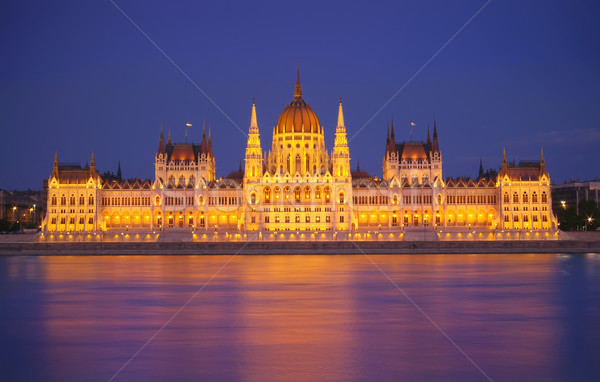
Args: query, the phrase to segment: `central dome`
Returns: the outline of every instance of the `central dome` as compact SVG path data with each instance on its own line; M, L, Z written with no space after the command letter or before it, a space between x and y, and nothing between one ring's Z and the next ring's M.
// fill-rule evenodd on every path
M297 80L294 95L294 100L288 105L286 107L279 117L276 127L276 134L295 133L307 133L320 134L322 133L322 129L316 114L312 109L302 98L302 92L299 77L299 69L297 72Z

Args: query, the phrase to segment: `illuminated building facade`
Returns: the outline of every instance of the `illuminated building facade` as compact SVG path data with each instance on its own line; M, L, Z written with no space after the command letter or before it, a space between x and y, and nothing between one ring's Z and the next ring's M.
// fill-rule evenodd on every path
M55 157L53 172L48 182L48 208L43 230L50 232L90 232L118 230L161 230L205 232L221 231L266 234L290 231L289 238L302 231L338 233L367 232L386 232L394 233L415 230L440 234L486 232L487 237L513 238L503 232L529 231L544 232L556 230L556 220L552 212L550 181L542 153L539 162L508 163L504 154L499 172L493 178L465 179L443 179L443 163L435 120L432 139L428 133L426 141L396 143L393 125L386 138L382 178L373 177L358 168L352 172L342 104L340 99L333 151L326 150L323 128L315 112L303 99L298 73L293 99L281 114L274 129L271 149L263 154L254 101L252 106L244 167L224 178L216 178L211 136L203 131L201 144L174 144L170 136L165 144L162 126L155 162L155 180L120 181L102 178L97 171L93 154L90 166L61 165Z

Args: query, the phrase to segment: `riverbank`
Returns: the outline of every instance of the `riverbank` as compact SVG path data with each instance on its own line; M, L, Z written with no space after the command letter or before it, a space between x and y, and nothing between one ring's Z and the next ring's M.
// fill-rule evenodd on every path
M0 255L33 255L37 256L54 255L220 255L309 254L459 254L540 253L565 253L600 252L600 241L570 240L558 241L448 241L376 242L254 242L217 242L213 243L195 242L129 242L123 243L107 242L103 243L91 242L72 243L14 242L0 242Z

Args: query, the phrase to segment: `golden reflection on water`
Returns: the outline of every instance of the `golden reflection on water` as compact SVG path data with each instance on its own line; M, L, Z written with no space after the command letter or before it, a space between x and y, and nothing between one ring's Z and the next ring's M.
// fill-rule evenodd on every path
M237 256L188 304L115 380L241 379L252 381L275 380L448 380L482 380L482 374L458 351L430 321L363 256L273 255L265 256ZM227 262L228 256L67 256L9 259L5 273L9 280L32 283L24 302L33 305L33 323L26 320L25 325L40 325L41 374L55 380L107 380ZM573 329L563 322L565 296L561 286L567 267L558 255L373 255L369 256L451 338L493 379L560 380L561 340ZM597 258L586 256L588 262Z

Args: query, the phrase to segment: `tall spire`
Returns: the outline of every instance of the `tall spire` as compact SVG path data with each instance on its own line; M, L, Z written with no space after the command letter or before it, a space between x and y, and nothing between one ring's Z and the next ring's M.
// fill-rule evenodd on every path
M165 152L164 143L164 135L163 128L163 124L161 121L161 131L159 141L158 153L163 153Z
M482 159L480 157L480 162L478 178L480 179L484 177L484 172L482 163Z
M342 104L342 99L340 98L339 108L338 115L338 122L337 126L339 127L344 126L345 128L344 120Z
M434 128L433 132L432 151L435 152L439 152L439 146L438 141L437 128L436 119L434 116Z
M297 79L294 94L295 99L299 99L302 98L302 91L300 83L299 70L299 65L298 63L297 70Z
M391 133L390 135L391 143L395 144L394 126L393 123L393 118L392 116L391 127Z
M201 146L201 153L207 154L206 153L208 152L208 148L206 136L206 128L205 121L203 118L203 128Z
M170 145L172 145L171 134L171 130L169 127L168 134L168 140L167 144Z
M209 126L208 141L208 151L211 157L212 155L213 157L212 143L211 130Z
M427 142L425 143L429 144L431 143L430 134L430 127L428 123L427 132Z
M255 100L253 97L252 106L251 118L250 129L250 133L258 133L258 128L256 110L255 104Z
M120 160L118 163L118 168L117 172L116 177L119 182L122 181L122 173L120 164Z
M540 165L540 173L544 174L545 172L546 174L545 162L543 150L543 148L541 148Z
M248 136L246 149L244 179L251 182L259 181L263 174L263 155L260 140L255 101L253 98L251 113L251 119ZM241 164L240 166L240 173L241 171Z
M55 157L53 167L53 171L52 176L58 178L59 174L59 166L57 152L55 152Z

